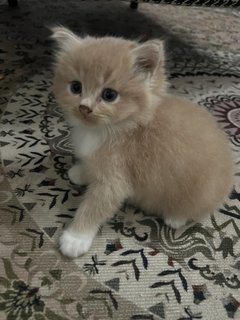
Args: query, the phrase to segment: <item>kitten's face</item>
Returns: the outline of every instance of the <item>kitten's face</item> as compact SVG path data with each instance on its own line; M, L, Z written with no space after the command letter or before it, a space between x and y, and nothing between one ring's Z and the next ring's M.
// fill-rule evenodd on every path
M80 122L89 125L114 125L124 122L147 118L152 111L151 108L152 101L156 100L156 78L159 78L158 87L162 85L162 89L164 89L164 78L160 61L163 60L161 47L161 43L156 41L144 45L140 45L134 42L116 38L94 38L88 37L84 39L79 38L68 30L63 28L56 28L53 36L57 39L60 46L60 50L57 59L54 88L55 94L58 101L64 109L76 123ZM161 92L161 86L157 91Z

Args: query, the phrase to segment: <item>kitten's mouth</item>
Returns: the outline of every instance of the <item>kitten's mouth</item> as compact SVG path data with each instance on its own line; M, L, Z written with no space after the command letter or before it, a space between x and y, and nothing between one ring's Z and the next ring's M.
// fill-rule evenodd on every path
M88 106L84 105L80 105L79 107L79 111L83 116L87 116L92 113L92 111Z
M88 115L84 113L80 112L81 119L82 118L85 120L89 118L89 115Z
M80 121L84 123L91 123L92 121L92 116L91 118L90 114L87 114L83 112L81 112L77 109L73 109L72 112L73 112L73 116L77 118Z
M99 120L97 116L92 112L86 113L88 112L81 112L80 110L76 110L76 108L73 112L74 116L78 118L77 119L83 123L89 125L94 125L98 124L98 120Z
M78 116L80 119L82 121L87 124L94 124L96 122L95 119L90 115L92 114L87 114L80 112L79 111Z

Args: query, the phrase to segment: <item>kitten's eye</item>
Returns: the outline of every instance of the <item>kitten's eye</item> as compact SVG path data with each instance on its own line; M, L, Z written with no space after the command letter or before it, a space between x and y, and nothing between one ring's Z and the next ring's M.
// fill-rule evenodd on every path
M118 92L116 90L108 88L104 89L102 93L102 97L105 101L109 102L113 102L117 97L118 96Z
M72 81L70 85L70 89L73 94L81 94L82 90L82 86L81 82L74 80L76 81Z

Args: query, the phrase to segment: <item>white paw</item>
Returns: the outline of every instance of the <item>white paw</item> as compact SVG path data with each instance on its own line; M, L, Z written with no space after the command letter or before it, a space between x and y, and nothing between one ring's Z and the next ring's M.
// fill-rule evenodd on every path
M81 166L78 164L75 165L68 170L68 176L71 182L75 184L79 185L83 184L83 182L81 178Z
M183 219L175 218L176 219L172 218L165 218L164 220L165 224L169 226L174 229L177 229L183 226L187 223L187 219L181 218Z
M87 252L89 249L95 236L96 232L90 232L82 234L78 234L71 232L73 231L65 230L60 237L59 241L60 247L60 251L65 255L72 258L75 258Z

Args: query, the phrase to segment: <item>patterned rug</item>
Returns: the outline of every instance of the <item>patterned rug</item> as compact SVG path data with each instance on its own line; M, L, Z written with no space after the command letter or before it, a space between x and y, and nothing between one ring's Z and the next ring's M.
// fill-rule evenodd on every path
M156 319L179 320L196 319L211 320L240 319L240 150L240 14L237 10L197 8L142 4L137 11L131 11L127 3L120 2L64 1L20 1L20 8L9 9L5 1L0 1L0 157L0 311L0 319L68 320L79 319L132 319L139 320ZM161 219L147 215L140 210L126 205L109 221L103 225L89 252L82 257L72 260L62 257L57 248L57 239L62 229L71 219L84 191L71 185L66 172L73 162L68 127L51 91L52 77L51 66L52 56L49 32L44 26L56 22L66 25L79 32L97 35L112 34L129 37L157 37L165 40L168 72L172 91L198 103L199 107L208 109L227 133L236 159L236 176L234 190L224 205L209 218L197 224L190 224L176 231L165 226Z

